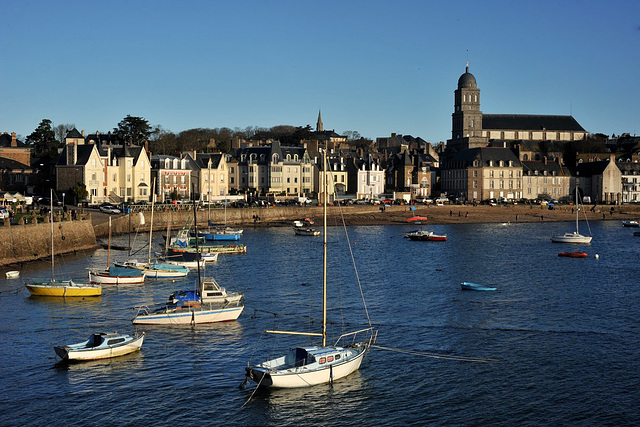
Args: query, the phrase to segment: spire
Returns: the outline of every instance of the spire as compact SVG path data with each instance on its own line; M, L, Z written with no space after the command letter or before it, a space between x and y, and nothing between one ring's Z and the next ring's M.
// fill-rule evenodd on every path
M469 63L467 60L466 65L466 73L469 73Z
M316 132L321 132L325 129L323 129L323 125L321 115L321 110L319 110L318 118L316 128Z

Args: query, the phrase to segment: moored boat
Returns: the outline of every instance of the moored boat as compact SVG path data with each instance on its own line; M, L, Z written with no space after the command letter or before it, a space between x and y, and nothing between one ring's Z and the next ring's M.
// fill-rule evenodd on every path
M485 291L495 291L497 288L480 284L469 282L462 282L460 285L462 290L466 290Z
M640 222L637 220L623 220L621 224L625 227L640 227Z
M578 188L576 185L575 194L576 208L575 231L571 232L567 232L563 234L555 235L551 236L551 241L555 243L563 243L584 244L589 244L592 240L592 236L585 236L579 233L579 215L580 207L578 193ZM585 218L586 221L586 215Z
M561 252L557 254L561 257L582 258L586 258L588 256L587 253L581 252Z
M44 282L31 283L25 285L32 296L59 297L98 297L102 295L102 288L100 285L84 284L76 283L72 280L67 280L61 281L52 280Z
M7 279L9 279L18 278L20 275L20 271L14 270L12 271L7 271L5 274Z
M417 241L447 241L447 235L440 235L436 234L432 231L421 230L412 233L408 233L405 237L407 237L412 240Z
M142 270L113 266L102 272L97 272L89 271L89 279L90 283L111 284L139 284L144 283L144 273Z
M309 227L293 227L294 231L296 235L307 236L316 236L320 235L320 231L316 229Z
M333 345L327 345L327 216L327 165L325 152L324 159L324 191L323 214L324 218L323 233L323 283L322 324L320 330L316 332L271 331L265 332L280 334L302 335L321 338L321 345L300 346L293 349L281 356L246 367L246 381L252 380L260 387L289 388L306 387L322 384L332 383L358 370L367 351L375 341L376 335L367 314L368 328L344 334L339 337ZM365 340L361 338L363 334L368 336ZM346 341L345 345L338 344Z
M100 333L92 334L88 340L80 343L67 345L54 346L54 350L57 356L64 361L85 361L103 359L121 356L140 350L144 340L145 333L138 335L133 335L113 333Z

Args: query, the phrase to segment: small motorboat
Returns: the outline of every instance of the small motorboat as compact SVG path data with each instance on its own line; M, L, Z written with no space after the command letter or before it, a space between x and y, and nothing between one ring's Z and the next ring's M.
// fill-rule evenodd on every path
M8 271L5 273L7 279L11 279L18 278L20 275L20 271L15 270L13 271Z
M410 240L417 241L447 241L447 235L438 235L431 231L421 230L413 233L409 233L404 237L408 237Z
M116 357L124 355L140 350L144 339L145 333L138 335L119 334L115 333L100 333L92 334L88 340L80 343L67 345L54 346L55 353L63 361L82 361L95 360Z
M487 285L478 284L470 282L463 282L460 284L462 290L466 290L485 291L495 291L496 289L495 287L485 286Z
M557 254L559 255L558 256L564 257L579 258L585 258L588 256L587 253L581 252L561 252Z
M309 236L318 236L320 235L320 231L311 227L293 227L294 231L296 235Z
M640 227L640 222L637 220L623 220L621 224L625 227Z

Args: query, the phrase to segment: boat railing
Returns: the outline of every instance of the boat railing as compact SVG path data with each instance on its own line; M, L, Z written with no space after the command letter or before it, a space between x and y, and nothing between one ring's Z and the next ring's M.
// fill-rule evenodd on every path
M333 345L337 346L340 341L344 338L351 337L350 343L345 345L353 345L357 343L357 338L358 334L369 332L368 345L369 346L374 343L377 336L377 332L372 326L367 328L355 331L340 335Z

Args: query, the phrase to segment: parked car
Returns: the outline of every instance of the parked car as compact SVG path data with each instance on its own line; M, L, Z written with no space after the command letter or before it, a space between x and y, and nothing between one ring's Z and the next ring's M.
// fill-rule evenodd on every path
M109 203L104 203L99 206L100 213L101 212L111 214L120 214L121 210L117 207Z

